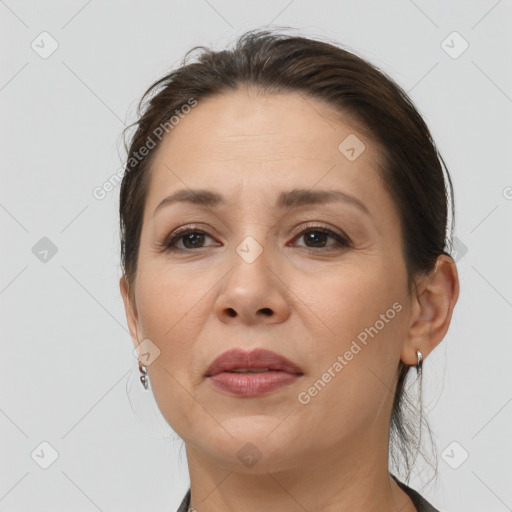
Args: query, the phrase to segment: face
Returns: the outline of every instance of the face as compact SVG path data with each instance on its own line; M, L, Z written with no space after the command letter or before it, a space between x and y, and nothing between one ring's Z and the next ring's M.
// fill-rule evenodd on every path
M347 453L365 443L386 444L398 367L404 345L410 308L398 213L381 180L377 164L379 156L376 146L347 120L334 119L328 106L317 100L293 94L263 96L244 90L201 100L168 134L155 154L144 214L133 303L129 304L125 289L123 294L134 345L148 338L160 352L147 368L155 398L165 419L185 442L188 451L226 468L244 470L239 450L253 450L262 459L250 471L277 470L303 464L309 458L329 455L339 448ZM300 368L302 374L278 388L253 396L239 395L217 388L204 372L217 356L235 347L247 351L263 347L287 358ZM180 190L208 191L222 198L196 203L181 196L181 200L160 202Z

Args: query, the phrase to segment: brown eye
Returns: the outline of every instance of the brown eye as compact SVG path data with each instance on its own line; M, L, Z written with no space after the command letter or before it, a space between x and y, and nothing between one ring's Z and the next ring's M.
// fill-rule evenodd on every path
M195 229L187 229L174 234L164 243L165 250L171 251L188 250L193 250L197 248L203 248L205 238L211 238L206 232ZM181 247L177 244L181 241L183 246Z
M296 239L304 239L307 248L318 249L340 246L349 246L350 244L348 240L337 233L325 228L316 227L308 229L300 233ZM327 245L327 240L330 238L334 239L335 243Z
M313 247L322 247L326 245L326 243L330 236L327 233L319 231L309 231L303 235L306 244L311 243Z
M180 237L183 241L183 245L188 249L192 249L202 245L204 242L205 234L201 232L194 232L186 234Z

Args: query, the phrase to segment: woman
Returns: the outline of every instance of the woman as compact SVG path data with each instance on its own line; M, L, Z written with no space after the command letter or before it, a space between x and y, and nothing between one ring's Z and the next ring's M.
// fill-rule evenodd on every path
M250 31L239 39L234 49L216 52L203 48L199 58L166 75L145 92L130 147L120 194L122 276L120 286L133 343L140 355L141 384L152 391L164 418L185 443L191 486L178 510L221 511L435 511L434 507L389 471L388 459L403 461L398 469L408 471L415 442L404 414L406 376L413 366L419 380L423 362L446 335L459 291L456 264L447 250L447 188L443 172L444 163L421 116L404 93L389 77L356 55L329 43L267 31Z

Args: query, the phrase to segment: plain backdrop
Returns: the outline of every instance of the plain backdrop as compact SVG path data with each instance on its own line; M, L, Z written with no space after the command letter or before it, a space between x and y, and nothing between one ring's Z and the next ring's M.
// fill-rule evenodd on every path
M508 0L453 1L401 0L392 1L278 0L101 1L97 0L45 1L0 0L0 140L1 162L0 214L2 230L0 292L1 317L0 384L0 511L175 511L189 485L186 461L181 439L160 439L154 423L141 422L129 403L126 388L138 376L119 288L118 186L98 200L92 192L113 177L125 161L119 134L134 118L136 102L152 82L178 64L187 50L199 44L220 49L248 29L265 25L293 27L303 34L336 41L372 62L393 77L410 95L427 122L453 177L456 205L457 262L462 290L448 334L424 365L424 398L439 457L439 479L426 487L419 474L409 483L444 512L504 512L512 509L511 460L512 389L510 366L512 351L512 291L511 280L512 184L511 165L512 89L511 42L512 2Z

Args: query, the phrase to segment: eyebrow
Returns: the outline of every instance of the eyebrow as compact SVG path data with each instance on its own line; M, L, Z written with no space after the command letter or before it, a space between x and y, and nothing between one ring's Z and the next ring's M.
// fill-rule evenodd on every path
M320 190L294 189L289 191L281 192L278 197L276 203L276 207L282 209L292 209L308 205L337 201L341 201L356 207L371 217L369 209L357 198L344 192L336 190ZM215 207L225 204L225 199L221 194L213 191L201 189L182 189L175 192L161 201L156 208L153 215L160 209L165 206L179 202L187 202L193 204L209 207Z

